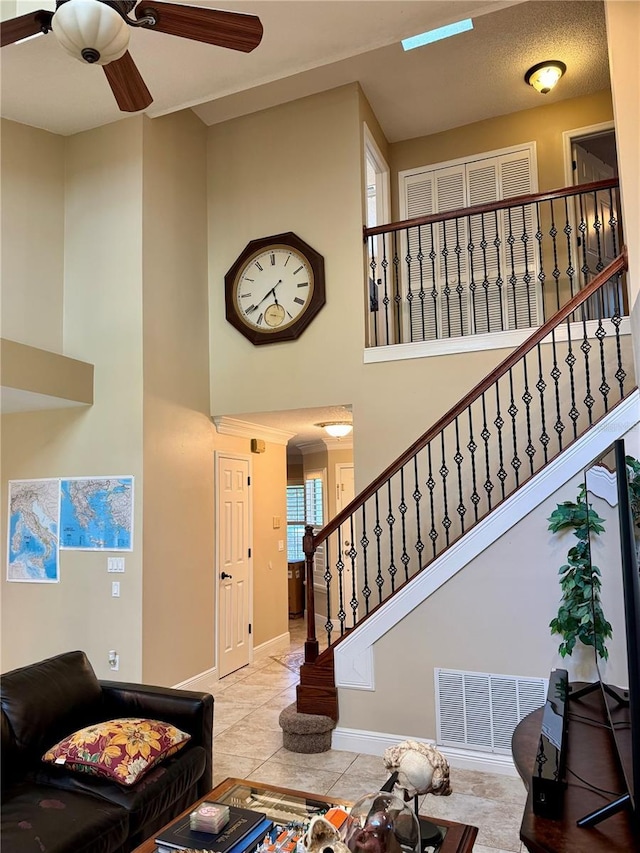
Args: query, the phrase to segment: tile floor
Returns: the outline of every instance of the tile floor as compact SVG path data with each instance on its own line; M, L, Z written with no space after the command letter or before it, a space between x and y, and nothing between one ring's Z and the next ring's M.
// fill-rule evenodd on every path
M282 747L282 735L278 720L280 711L294 701L298 674L271 657L263 657L247 667L220 680L211 690L215 697L214 720L214 784L232 776L353 800L380 787L388 775L379 756L334 750L314 755L292 753ZM519 778L451 768L452 796L441 798L427 795L421 809L422 813L475 825L480 829L473 853L520 853L525 850L519 839L519 828L526 795L524 786ZM304 619L290 621L291 653L301 652L305 637Z

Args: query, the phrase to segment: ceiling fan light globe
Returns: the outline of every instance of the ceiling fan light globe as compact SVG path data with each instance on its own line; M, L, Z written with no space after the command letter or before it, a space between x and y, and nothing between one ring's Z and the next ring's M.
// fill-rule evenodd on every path
M127 52L129 41L129 26L116 10L97 0L69 0L59 7L53 17L52 30L62 48L72 56L80 61L94 64L105 65L122 57Z

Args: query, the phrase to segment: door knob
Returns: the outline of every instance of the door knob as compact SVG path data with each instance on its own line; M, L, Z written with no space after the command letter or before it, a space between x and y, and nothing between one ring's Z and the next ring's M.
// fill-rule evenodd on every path
M232 575L227 573L223 571L220 576L222 580L227 579L232 579Z

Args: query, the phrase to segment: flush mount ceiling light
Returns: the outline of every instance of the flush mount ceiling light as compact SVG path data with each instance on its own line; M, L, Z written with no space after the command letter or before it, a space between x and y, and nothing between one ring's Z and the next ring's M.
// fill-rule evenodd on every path
M530 85L537 91L543 94L549 93L566 71L566 65L562 62L558 60L552 60L539 63L531 67L526 73L524 78L526 83Z
M353 427L352 423L344 421L326 422L316 424L316 426L323 428L332 438L343 438L351 432Z

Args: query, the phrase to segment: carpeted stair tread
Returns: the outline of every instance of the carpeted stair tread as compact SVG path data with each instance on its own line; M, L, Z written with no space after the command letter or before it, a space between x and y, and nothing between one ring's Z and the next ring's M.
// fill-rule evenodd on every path
M283 746L290 751L309 754L327 751L331 748L331 733L336 724L332 718L324 715L298 713L295 701L281 712L279 718L279 723L283 731Z

